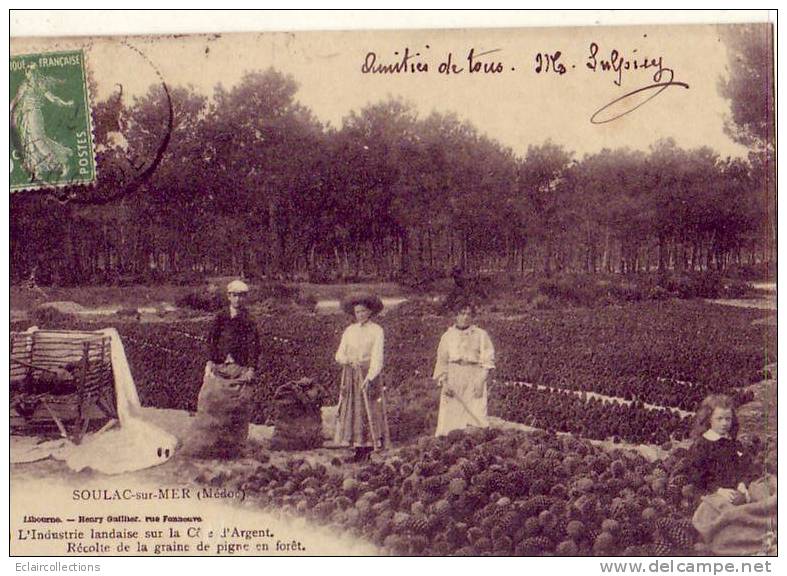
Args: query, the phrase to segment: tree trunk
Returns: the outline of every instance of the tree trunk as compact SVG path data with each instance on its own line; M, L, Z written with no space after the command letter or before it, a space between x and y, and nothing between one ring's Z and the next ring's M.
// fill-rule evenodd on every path
M282 270L282 255L283 246L280 234L278 216L278 202L275 196L275 192L269 188L268 191L269 196L268 209L268 231L269 239L268 243L270 252L269 265L270 275L278 278Z
M546 238L544 245L544 272L547 277L551 277L552 273L551 262L551 243L549 238Z
M406 229L401 231L399 235L400 245L401 246L400 251L401 256L400 259L400 266L399 270L401 274L407 273L409 269L409 239L408 232Z
M434 269L434 264L433 241L433 236L431 228L427 228L427 243L429 264L430 268Z

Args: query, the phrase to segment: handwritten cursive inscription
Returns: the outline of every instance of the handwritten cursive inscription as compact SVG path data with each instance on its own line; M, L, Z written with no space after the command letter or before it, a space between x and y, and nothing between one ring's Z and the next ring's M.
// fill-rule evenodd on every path
M653 83L636 89L614 99L596 110L590 118L590 122L594 124L602 124L610 122L622 117L638 109L671 87L690 88L687 83L674 80L674 70L665 66L662 57L627 58L616 49L611 49L609 59L599 58L599 45L593 41L589 47L589 55L585 66L594 72L613 72L616 76L613 81L617 86L622 86L624 71L631 71L655 69L652 77Z
M589 54L587 58L586 67L594 72L612 72L616 75L613 81L617 86L622 86L624 72L629 71L646 70L655 68L656 70L653 76L653 81L657 83L662 82L664 73L668 70L672 73L672 70L664 67L662 56L652 57L626 57L616 49L611 50L608 58L603 58L599 57L599 45L595 42L591 42L589 49ZM637 52L637 49L633 49L632 54Z
M644 86L632 89L601 106L590 116L590 123L602 124L616 120L640 108L671 87L689 88L689 84L675 79L675 71L665 63L664 57L659 54L641 55L638 48L623 51L616 47L604 48L596 41L591 41L587 46L584 58L584 67L569 54L550 46L536 54L532 71L539 76L571 77L582 72L604 79L611 80L615 87L621 87L633 78L649 77ZM396 75L416 77L431 73L449 76L470 75L477 77L487 77L515 73L519 66L512 66L510 59L501 48L488 49L480 51L475 47L469 47L462 58L461 54L453 51L432 53L428 44L415 51L408 46L393 52L393 57L385 56L373 51L367 51L360 67L361 74L384 75Z
M425 73L429 71L429 66L427 62L419 60L420 52L411 53L409 47L405 47L403 54L396 50L394 53L395 61L386 63L378 62L378 57L376 53L372 51L368 52L361 67L361 72L365 74L397 74L406 73L410 74L421 73ZM426 49L430 48L427 44Z
M680 87L688 89L689 85L686 83L672 80L672 71L669 71L670 75L669 80L664 82L651 84L627 93L613 100L596 110L589 120L594 124L603 124L613 121L634 111L653 99L669 87Z

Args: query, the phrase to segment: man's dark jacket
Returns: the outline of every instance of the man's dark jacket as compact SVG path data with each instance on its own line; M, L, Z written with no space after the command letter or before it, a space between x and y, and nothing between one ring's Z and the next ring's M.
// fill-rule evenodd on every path
M227 355L231 354L236 363L245 367L257 368L260 346L259 335L255 324L245 308L241 308L235 318L231 317L228 309L219 313L214 320L209 337L209 350L210 360L218 364L224 363Z

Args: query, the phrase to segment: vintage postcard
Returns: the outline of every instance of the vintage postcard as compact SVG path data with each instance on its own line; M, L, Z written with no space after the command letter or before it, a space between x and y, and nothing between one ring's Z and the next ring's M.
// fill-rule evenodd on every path
M774 27L760 24L234 33L156 36L12 38L10 60L10 551L12 556L407 556L720 557L776 555L776 199Z

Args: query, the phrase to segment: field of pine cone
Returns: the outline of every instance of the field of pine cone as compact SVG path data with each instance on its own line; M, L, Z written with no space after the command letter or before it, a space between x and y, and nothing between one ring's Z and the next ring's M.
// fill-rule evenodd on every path
M443 438L425 437L384 454L376 454L368 464L345 464L337 457L322 463L295 453L274 463L265 457L224 464L213 461L192 464L187 468L192 480L209 485L243 489L247 497L265 508L299 516L374 542L383 552L398 555L598 555L690 555L704 552L689 519L700 498L683 473L685 449L675 449L667 459L652 463L632 451L607 451L569 435L489 429L454 432Z

